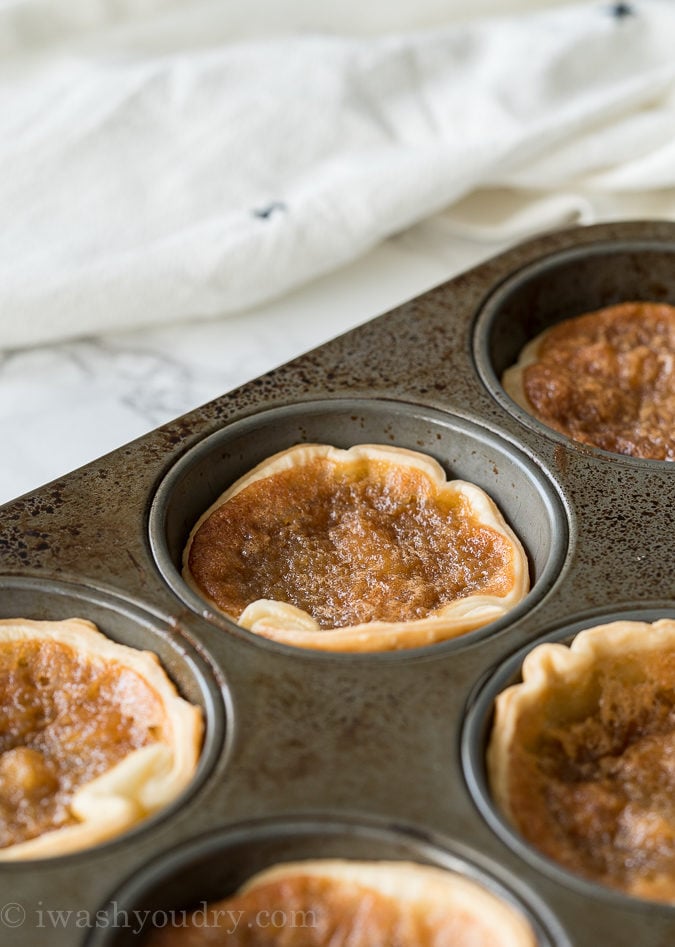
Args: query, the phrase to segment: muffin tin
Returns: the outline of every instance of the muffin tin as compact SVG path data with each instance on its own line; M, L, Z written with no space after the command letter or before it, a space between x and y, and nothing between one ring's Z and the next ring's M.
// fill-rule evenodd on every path
M553 233L529 241L71 474L3 507L0 537L0 617L89 618L114 639L156 651L183 694L205 708L206 739L199 771L189 790L170 807L113 842L59 859L0 865L0 942L18 947L119 947L136 941L151 919L168 923L189 905L224 896L250 873L276 861L306 857L405 858L449 867L478 880L528 914L542 947L664 947L675 943L675 908L633 900L572 876L536 853L512 832L492 806L485 780L484 753L494 694L517 677L522 655L540 640L567 639L578 629L618 617L675 617L672 561L675 557L675 469L667 463L626 458L573 443L532 419L506 396L497 379L527 340L554 321L628 298L675 302L675 224L623 222ZM452 641L415 650L369 655L340 655L294 649L261 639L212 611L180 578L180 554L192 523L226 486L263 458L293 443L316 440L346 447L359 442L383 442L425 451L438 459L450 476L473 480L491 494L527 548L533 589L505 619Z

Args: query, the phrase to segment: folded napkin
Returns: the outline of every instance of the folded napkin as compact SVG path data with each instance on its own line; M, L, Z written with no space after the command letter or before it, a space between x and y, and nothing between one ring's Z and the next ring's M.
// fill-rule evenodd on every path
M232 37L221 3L200 3L169 9L157 0L138 5L144 15L121 17L124 4L75 4L71 18L32 0L5 0L0 16L0 346L11 347L89 333L221 315L261 303L353 259L388 236L446 208L456 232L491 237L526 232L569 219L588 220L614 196L631 199L631 216L675 214L675 79L675 5L669 0L582 3L466 18L420 30L352 35L304 30ZM504 207L503 194L521 194L517 208Z

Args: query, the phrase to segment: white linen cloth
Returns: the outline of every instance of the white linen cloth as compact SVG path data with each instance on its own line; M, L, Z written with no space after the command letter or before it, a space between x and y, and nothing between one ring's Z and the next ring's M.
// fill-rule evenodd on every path
M343 2L311 30L300 0L285 5L292 15L285 28L275 3L177 2L0 0L0 346L13 347L84 334L222 315L263 302L354 259L384 238L446 208L454 232L481 238L517 236L568 221L589 222L599 215L675 217L675 5L669 0L567 4L474 4L473 16L462 15L462 3L391 3L387 10L396 32L382 31L386 10ZM273 23L263 35L251 26L257 9ZM360 12L367 25L356 35Z

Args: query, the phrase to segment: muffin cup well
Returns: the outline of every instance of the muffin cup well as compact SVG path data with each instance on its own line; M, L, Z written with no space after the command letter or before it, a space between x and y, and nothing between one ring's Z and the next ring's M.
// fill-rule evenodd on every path
M223 750L226 729L224 689L209 665L173 628L169 629L159 617L109 591L38 577L13 575L0 577L0 618L26 618L38 621L56 621L72 618L82 618L93 622L103 634L114 641L132 648L153 652L159 657L161 665L183 698L200 707L203 713L204 733L200 758L193 777L188 786L175 800L121 834L99 844L94 848L124 844L150 827L167 818L187 802L205 781ZM37 860L28 859L24 861L0 862L0 873L30 870ZM89 848L58 856L58 862L77 858Z
M348 399L332 399L273 408L235 422L214 433L187 452L166 475L153 499L149 522L150 542L156 562L166 582L187 606L217 626L259 642L263 647L281 647L242 629L197 594L181 577L181 557L191 529L200 517L230 484L268 457L297 443L322 443L344 448L361 443L389 444L428 453L441 463L449 478L472 481L489 494L523 544L529 559L531 592L502 619L459 638L432 647L460 647L466 639L474 640L502 628L542 598L560 576L567 551L569 521L553 480L523 451L493 431L458 416L395 401Z
M546 329L563 320L622 302L639 301L675 304L675 242L642 240L616 240L599 242L558 251L531 262L509 276L492 291L481 307L473 327L473 353L478 374L494 398L523 424L539 434L565 444L576 443L543 423L514 402L505 392L501 383L503 372L517 362L519 354L526 344ZM642 459L577 444L580 449L631 464L661 464L669 462Z
M494 801L488 779L486 757L493 721L495 700L502 691L521 680L521 668L526 655L539 645L551 642L569 644L583 630L617 621L635 621L651 623L664 618L675 618L675 603L672 608L646 606L614 612L598 612L558 628L532 642L514 654L482 680L469 698L461 739L461 754L465 778L471 795L480 813L490 827L511 850L535 869L562 886L571 888L588 897L600 898L618 907L629 906L649 912L665 912L671 915L675 909L667 904L639 899L585 878L561 865L532 846L511 823Z
M477 883L525 915L535 934L539 947L570 947L570 943L555 916L527 887L505 873L499 866L482 856L443 841L411 826L392 826L381 820L315 815L260 820L239 824L193 840L149 862L112 894L102 910L111 921L90 934L85 947L124 947L138 940L128 925L115 924L115 919L144 918L158 926L180 922L184 911L205 906L232 893L257 872L278 863L314 859L403 860L444 868Z

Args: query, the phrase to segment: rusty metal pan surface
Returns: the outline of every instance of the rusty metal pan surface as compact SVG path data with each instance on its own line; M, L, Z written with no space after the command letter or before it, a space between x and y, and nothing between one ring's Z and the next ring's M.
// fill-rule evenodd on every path
M675 908L622 897L565 875L518 842L491 807L484 774L484 743L496 689L516 678L521 656L539 640L556 640L606 617L675 616L675 468L666 463L625 458L568 441L527 416L502 390L498 378L528 338L561 318L629 298L675 302L675 224L623 222L552 233L529 241L3 508L0 523L0 617L89 618L117 641L155 650L181 692L204 708L207 738L193 785L171 807L110 843L58 859L0 865L0 943L15 947L118 947L139 939L127 923L135 911L169 911L225 894L248 873L279 858L334 856L410 858L464 872L520 907L531 920L541 947L664 947L675 943ZM474 480L493 496L524 542L533 586L524 602L498 622L450 642L391 654L334 655L273 644L243 630L202 602L182 581L179 568L181 549L195 519L231 482L264 457L293 443L320 440L341 446L376 441L424 450L437 458L450 476Z

